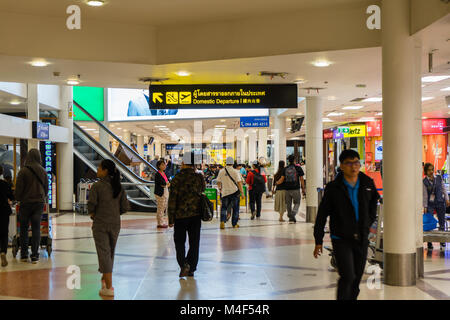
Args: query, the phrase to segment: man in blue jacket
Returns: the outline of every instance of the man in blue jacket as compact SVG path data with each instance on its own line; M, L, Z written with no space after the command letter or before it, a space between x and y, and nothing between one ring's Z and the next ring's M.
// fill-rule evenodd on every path
M338 271L340 278L338 282L337 300L356 300L359 294L359 286L365 267L367 258L369 229L375 220L378 201L380 197L372 179L360 171L360 156L356 151L348 149L343 151L339 157L341 172L334 181L327 184L322 201L320 204L314 228L314 234L316 245L313 255L316 259L322 252L322 246L326 221L328 216L330 217L330 233Z

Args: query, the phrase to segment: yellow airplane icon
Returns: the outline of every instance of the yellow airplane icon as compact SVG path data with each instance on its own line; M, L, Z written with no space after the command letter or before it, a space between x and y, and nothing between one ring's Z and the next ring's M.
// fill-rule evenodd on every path
M152 97L153 103L156 103L157 100L159 103L163 103L163 98L162 100L163 94L163 93L158 92L154 92Z

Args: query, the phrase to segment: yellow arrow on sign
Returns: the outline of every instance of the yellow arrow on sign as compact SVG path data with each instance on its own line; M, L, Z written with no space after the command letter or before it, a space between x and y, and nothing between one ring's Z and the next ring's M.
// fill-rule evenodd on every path
M153 103L156 103L157 100L158 102L161 103L163 102L162 96L163 98L163 93L155 92L157 93L153 93L153 99L152 97Z

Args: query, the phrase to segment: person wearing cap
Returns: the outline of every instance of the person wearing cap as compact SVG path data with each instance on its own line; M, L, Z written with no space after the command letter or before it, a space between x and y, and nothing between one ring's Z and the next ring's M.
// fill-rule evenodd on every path
M232 208L232 224L233 228L238 228L239 211L240 203L240 195L244 195L243 188L243 180L240 172L233 168L234 160L232 157L227 157L226 162L226 167L221 170L218 175L217 181L221 196L221 218L220 229L225 229L225 223L230 219L230 214L227 214L228 208Z
M168 207L169 227L174 227L174 238L177 261L181 269L179 277L193 276L198 265L201 223L201 219L199 195L205 191L206 185L202 174L196 173L194 169L194 153L190 152L186 152L183 156L181 171L172 180L169 194ZM189 238L189 252L185 255L186 234Z

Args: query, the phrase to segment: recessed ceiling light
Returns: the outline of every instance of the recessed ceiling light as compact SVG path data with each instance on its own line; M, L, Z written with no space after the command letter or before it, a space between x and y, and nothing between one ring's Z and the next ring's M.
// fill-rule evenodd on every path
M427 76L422 78L422 82L429 82L434 83L432 82L437 82L448 79L450 78L450 76L444 75L446 76Z
M375 121L375 119L373 118L363 118L365 117L361 118L358 120L355 121L357 122L368 122Z
M298 84L302 84L307 82L307 81L303 79L300 79L293 81Z
M450 87L445 88L441 89L441 91L450 91Z
M331 65L331 62L330 62L326 60L318 60L314 62L313 61L313 65L317 67L327 67Z
M327 118L323 118L322 121L325 122L334 122L332 120Z
M86 128L85 131L96 131L96 129L92 128Z
M376 116L381 116L384 114L382 112L378 112L377 114L376 112Z
M175 73L177 74L177 75L181 77L183 77L190 76L191 74L190 72L184 71L179 71Z
M80 82L77 80L67 80L67 84L70 85L78 85Z
M36 61L32 61L30 64L35 67L45 67L49 65L49 63L47 61L43 60L34 60Z
M166 126L164 125L160 125L156 126L153 127L157 128L166 128Z
M371 97L373 98L368 98L363 100L363 102L381 102L383 100L382 97Z
M90 0L86 3L90 6L97 7L103 6L105 4L104 1L100 0Z
M362 108L365 106L346 106L341 109L348 110L357 110Z
M170 121L171 122L168 122L172 124L176 122L174 121Z
M10 101L10 104L13 105L20 105L21 103L21 102L17 100L14 100Z
M226 122L226 120L224 119L219 120L222 122Z
M116 129L121 130L122 128L117 127L119 128Z
M422 97L422 101L426 101L434 99L434 97Z
M330 96L327 98L329 101L333 101L337 100L337 97L336 96Z
M340 116L346 114L343 112L332 112L327 115L328 116Z
M296 115L303 115L301 114L303 113L300 112L296 113Z

